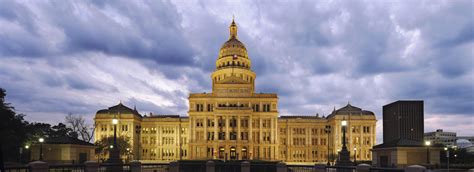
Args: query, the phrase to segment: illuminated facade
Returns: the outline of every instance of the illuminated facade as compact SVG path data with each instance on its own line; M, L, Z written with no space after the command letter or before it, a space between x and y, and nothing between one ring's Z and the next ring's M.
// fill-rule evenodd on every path
M244 159L281 160L289 162L327 162L328 149L331 154L335 154L342 146L342 140L333 138L342 138L340 122L344 119L349 121L348 139L350 151L357 147L356 157L360 160L371 160L371 154L369 150L375 143L375 125L376 121L374 113L349 105L334 111L327 117L311 116L285 116L279 117L278 106L278 96L274 93L255 93L255 83L256 75L251 69L252 64L245 46L237 39L237 25L232 21L229 38L220 49L216 64L216 70L211 74L212 84L212 93L190 93L189 98L189 106L188 117L154 115L142 116L135 110L120 104L111 108L98 111L95 120L96 124L95 139L97 140L107 136L113 135L111 120L115 115L120 120L119 133L130 138L134 159L157 161L169 161L183 159ZM328 135L326 128L331 129Z

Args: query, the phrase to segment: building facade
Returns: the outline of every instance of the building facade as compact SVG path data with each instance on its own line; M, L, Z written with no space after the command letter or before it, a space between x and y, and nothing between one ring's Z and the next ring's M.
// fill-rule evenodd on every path
M121 104L110 108L98 111L95 118L96 126L96 140L113 135L111 119L115 117L119 119L119 133L130 138L132 155L137 159L148 161L170 161L184 159L242 159L281 160L289 162L327 162L328 155L335 155L342 146L341 120L348 120L349 125L348 136L349 147L359 160L368 160L372 159L370 150L375 143L375 128L376 122L375 115L371 112L349 105L334 111L326 117L312 116L279 116L278 105L278 96L274 93L256 93L255 88L256 75L252 70L252 64L244 44L237 39L237 26L233 20L229 28L230 32L229 38L222 46L215 64L217 69L211 74L212 86L212 93L190 93L189 98L189 104L188 117L154 115L142 116L134 109L129 108Z
M454 146L456 142L457 139L456 134L455 132L446 132L441 129L440 129L435 130L437 131L424 133L424 139L425 141L429 141L433 144L442 144L446 146Z

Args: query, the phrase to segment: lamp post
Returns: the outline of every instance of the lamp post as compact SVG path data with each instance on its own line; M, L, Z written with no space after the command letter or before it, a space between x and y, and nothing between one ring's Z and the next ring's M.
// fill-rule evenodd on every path
M39 138L39 140L38 140L40 143L40 147L39 160L42 161L43 159L43 154L42 145L44 141L44 138Z
M126 148L127 156L126 162L127 164L130 160L130 148Z
M430 164L430 156L429 158L430 155L429 148L431 144L431 142L429 141L425 141L425 144L427 148L427 164Z
M141 136L140 137L141 131L141 126L137 126L139 125L135 126L136 132L138 138L138 142L137 147L138 147L136 152L137 152L136 160L140 160L140 154L141 150L140 146L141 142L140 140Z
M28 162L30 158L29 150L30 146L29 145L25 145L24 147L25 149L26 159L25 157L26 162Z
M447 168L448 172L449 172L449 150L446 146L444 149L446 152L447 164Z
M356 161L357 149L358 148L354 147L354 164L356 164Z
M341 124L343 132L343 144L342 149L339 153L339 157L337 161L336 162L336 166L351 166L352 164L352 162L350 160L350 153L347 148L346 141L346 134L347 122L344 118L341 122Z
M327 147L327 166L328 166L332 165L330 163L330 157L329 142L329 136L331 131L331 127L330 125L326 125L325 130L325 131L327 135L327 143L326 141Z
M118 148L117 141L117 129L118 119L116 119L115 116L112 120L112 123L114 127L114 134L113 141L113 145L110 145L109 154L108 164L109 163L122 163L120 157L119 146Z

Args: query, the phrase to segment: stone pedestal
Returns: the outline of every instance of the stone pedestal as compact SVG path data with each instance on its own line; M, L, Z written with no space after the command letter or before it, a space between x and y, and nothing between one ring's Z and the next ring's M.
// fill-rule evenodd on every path
M141 172L141 162L139 161L131 161L130 164L130 168L131 172Z
M99 170L99 163L95 161L87 161L83 164L85 164L85 172L98 172Z
M348 149L343 149L339 152L339 156L338 160L337 160L335 165L338 166L352 166L353 164L350 160L350 152L346 150Z
M241 172L250 172L250 162L246 161L243 161L241 164Z
M370 167L372 167L368 164L360 164L356 166L356 168L357 172L370 172Z
M321 164L315 164L314 169L315 172L326 172L326 166Z
M419 165L413 165L409 166L405 168L405 172L424 172L426 171L426 167Z
M287 172L287 168L286 163L282 162L280 162L276 164L276 168L277 172Z
M49 164L45 162L39 161L35 161L28 164L29 168L30 166L30 171L33 172L48 172L49 170Z
M174 161L175 162L170 162L170 172L179 172L179 166L178 162Z
M206 164L206 172L215 172L215 162L213 161L207 161Z

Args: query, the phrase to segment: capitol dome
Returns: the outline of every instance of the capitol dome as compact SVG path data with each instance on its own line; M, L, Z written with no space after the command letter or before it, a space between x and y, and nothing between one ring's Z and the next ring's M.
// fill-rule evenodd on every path
M236 56L239 57L248 58L247 50L244 44L238 40L237 35L237 26L233 19L229 29L230 31L230 35L229 40L224 43L221 48L219 52L219 57L217 58L232 57Z

